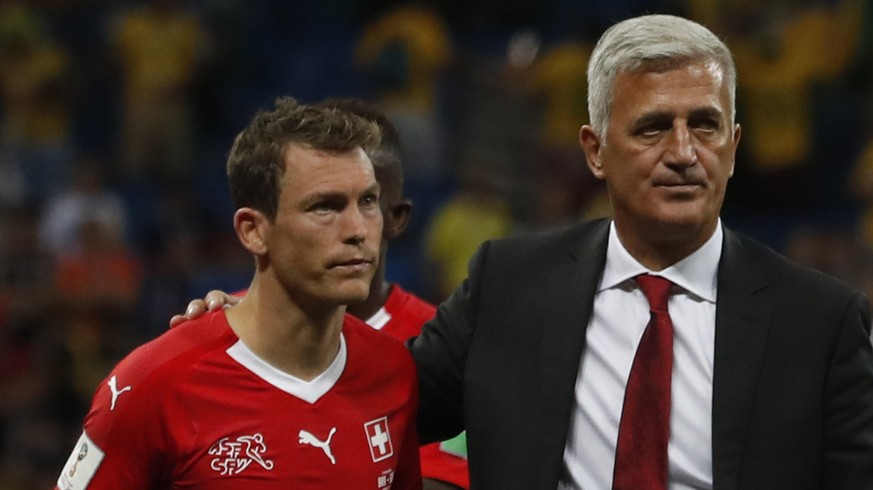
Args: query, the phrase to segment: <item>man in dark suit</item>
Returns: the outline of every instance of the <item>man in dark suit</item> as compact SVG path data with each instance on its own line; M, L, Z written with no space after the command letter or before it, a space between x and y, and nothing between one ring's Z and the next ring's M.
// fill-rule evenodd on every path
M870 342L870 306L864 295L831 278L793 264L767 248L723 226L719 216L727 183L733 172L741 128L734 122L735 70L728 48L706 28L677 16L643 16L618 23L602 35L589 65L589 109L592 124L581 127L580 141L592 173L607 184L614 217L547 234L486 242L470 262L468 278L439 309L436 317L410 345L419 370L421 405L419 424L423 440L440 440L467 429L471 486L478 489L709 489L724 490L873 489L873 354ZM649 365L635 359L651 310L636 277L641 274L667 280L673 353ZM642 373L667 364L667 389L656 389L645 402L632 402L629 378L635 363L643 363ZM621 436L626 414L636 411L652 419L657 403L667 404L665 436L649 446L654 430L645 429L643 436ZM619 464L619 438L629 437L627 462ZM656 477L634 481L653 466Z

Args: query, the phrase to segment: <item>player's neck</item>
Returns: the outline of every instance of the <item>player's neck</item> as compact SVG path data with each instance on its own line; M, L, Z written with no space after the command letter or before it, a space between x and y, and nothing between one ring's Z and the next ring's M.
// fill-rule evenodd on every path
M304 310L298 304L263 291L253 284L240 304L226 311L230 326L247 347L259 357L274 367L303 380L311 380L326 370L336 357L339 349L339 340L345 312L345 306Z
M365 301L349 305L347 309L348 313L363 321L366 321L378 312L384 305L387 300L391 290L392 284L378 277L373 279L368 297Z

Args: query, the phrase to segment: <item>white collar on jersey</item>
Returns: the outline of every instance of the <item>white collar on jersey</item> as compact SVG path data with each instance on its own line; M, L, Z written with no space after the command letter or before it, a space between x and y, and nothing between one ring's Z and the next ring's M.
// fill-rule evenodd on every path
M335 359L326 370L310 381L305 381L278 369L266 362L255 354L240 340L226 350L227 354L241 365L262 379L276 388L311 404L315 403L335 385L343 371L347 360L347 346L343 335L341 333L339 351Z

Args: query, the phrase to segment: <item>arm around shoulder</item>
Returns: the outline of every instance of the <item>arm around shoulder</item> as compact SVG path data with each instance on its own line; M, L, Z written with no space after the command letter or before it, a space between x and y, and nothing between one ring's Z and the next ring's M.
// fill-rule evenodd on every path
M419 433L422 444L440 441L453 437L464 429L464 375L468 353L474 330L473 321L478 300L480 276L489 247L489 242L484 242L469 263L468 278L438 307L435 317L424 325L420 335L410 340L409 344L418 372L420 395L420 405L418 421Z

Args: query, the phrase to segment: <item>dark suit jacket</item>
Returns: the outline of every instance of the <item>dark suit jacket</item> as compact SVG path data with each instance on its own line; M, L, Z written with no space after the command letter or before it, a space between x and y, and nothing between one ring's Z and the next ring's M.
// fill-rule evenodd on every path
M873 489L873 352L870 341L870 306L865 296L832 278L791 263L773 251L739 234L726 230L718 275L712 425L713 476L715 490ZM421 396L420 432L424 441L442 440L466 428L472 486L476 489L554 489L564 472L562 459L574 403L574 389L597 284L604 268L609 222L602 219L557 232L485 242L470 263L469 278L441 307L411 346L419 371Z

